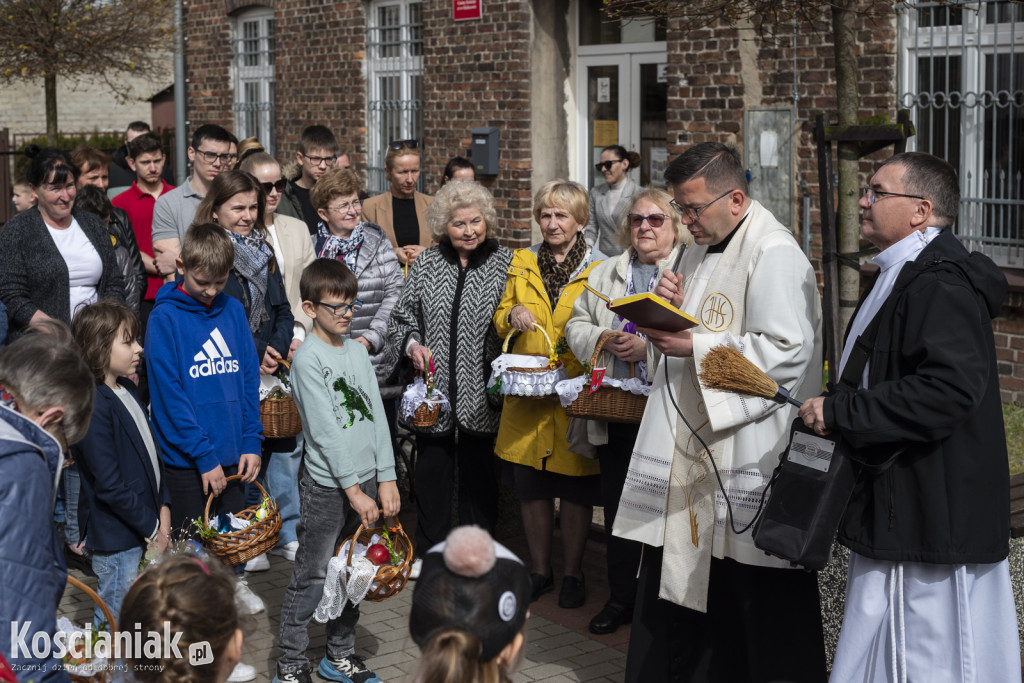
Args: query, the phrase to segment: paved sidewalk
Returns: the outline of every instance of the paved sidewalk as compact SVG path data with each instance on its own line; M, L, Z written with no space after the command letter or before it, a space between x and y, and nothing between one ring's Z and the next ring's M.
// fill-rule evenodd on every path
M587 631L587 622L599 611L607 596L604 566L604 544L590 541L584 565L588 591L587 604L573 611L557 608L558 568L560 542L557 533L554 544L556 567L556 590L544 596L531 606L531 617L527 623L527 643L525 657L512 679L517 683L544 681L555 683L592 681L598 683L623 680L628 626L609 636L594 636ZM419 656L419 650L408 635L408 622L412 593L411 586L392 599L377 603L364 603L357 630L357 652L386 683L403 683L411 681ZM256 683L268 683L272 680L278 651L276 647L281 602L291 575L292 564L280 557L270 556L271 570L247 575L250 587L265 600L267 611L244 620L245 640L242 660L257 667ZM91 618L92 602L80 592L69 586L61 603L61 613L80 625ZM310 649L308 653L314 672L325 647L324 626L313 621L310 626ZM520 535L502 539L514 552L525 558L525 538ZM95 579L73 570L74 575L95 588Z

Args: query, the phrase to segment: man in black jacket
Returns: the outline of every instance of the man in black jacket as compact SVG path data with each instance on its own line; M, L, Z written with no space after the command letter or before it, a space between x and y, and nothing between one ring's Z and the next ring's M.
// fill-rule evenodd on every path
M879 166L861 200L863 236L881 251L874 259L881 271L862 299L848 330L840 373L857 339L876 317L880 326L859 385L806 401L798 415L821 436L834 431L853 448L861 472L839 529L839 541L851 550L845 615L831 680L1021 681L1016 617L1007 561L1009 530L1009 477L991 318L998 314L1007 286L1003 273L985 255L968 253L950 230L959 210L959 186L954 169L947 162L922 152L896 155Z

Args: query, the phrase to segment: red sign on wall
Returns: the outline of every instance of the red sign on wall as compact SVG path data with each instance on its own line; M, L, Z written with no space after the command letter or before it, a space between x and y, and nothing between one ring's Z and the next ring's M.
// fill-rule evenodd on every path
M479 19L482 17L482 0L452 0L453 4L453 19L456 21Z

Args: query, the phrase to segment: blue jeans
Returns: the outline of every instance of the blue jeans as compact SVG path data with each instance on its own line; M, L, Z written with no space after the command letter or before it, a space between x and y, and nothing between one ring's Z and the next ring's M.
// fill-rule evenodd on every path
M97 592L110 609L116 620L119 616L122 602L137 574L144 552L144 547L138 547L122 551L114 552L93 551L92 567L98 578L98 588ZM94 621L97 625L106 620L105 616L97 606L94 611Z
M72 465L65 468L62 473L62 481L64 492L65 525L64 529L65 541L68 545L76 545L81 541L78 514L78 509L81 486L81 480L79 471L76 465Z
M360 520L350 506L344 490L320 486L303 469L299 477L300 519L297 529L299 545L291 579L282 603L279 644L282 653L277 666L278 674L284 674L308 668L309 664L305 654L309 644L308 625L322 596L328 562L336 554L337 548L344 540L346 532L353 534ZM359 615L359 608L347 602L340 616L326 623L326 647L328 658L335 659L345 657L353 653L355 648L355 628ZM376 479L372 479L360 485L361 490L369 497L376 499L377 493Z
M278 505L282 520L282 526L280 530L278 547L297 540L297 527L300 515L299 489L298 488L299 472L302 462L304 438L300 435L296 438L297 448L289 453L274 453L266 467L266 486Z

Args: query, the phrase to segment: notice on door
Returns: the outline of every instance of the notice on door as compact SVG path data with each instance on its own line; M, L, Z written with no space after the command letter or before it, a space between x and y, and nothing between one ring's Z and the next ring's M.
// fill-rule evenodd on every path
M611 79L608 77L598 77L596 80L596 85L597 95L596 99L597 103L609 103L611 100Z
M593 123L593 147L604 147L618 144L618 120L595 120Z

